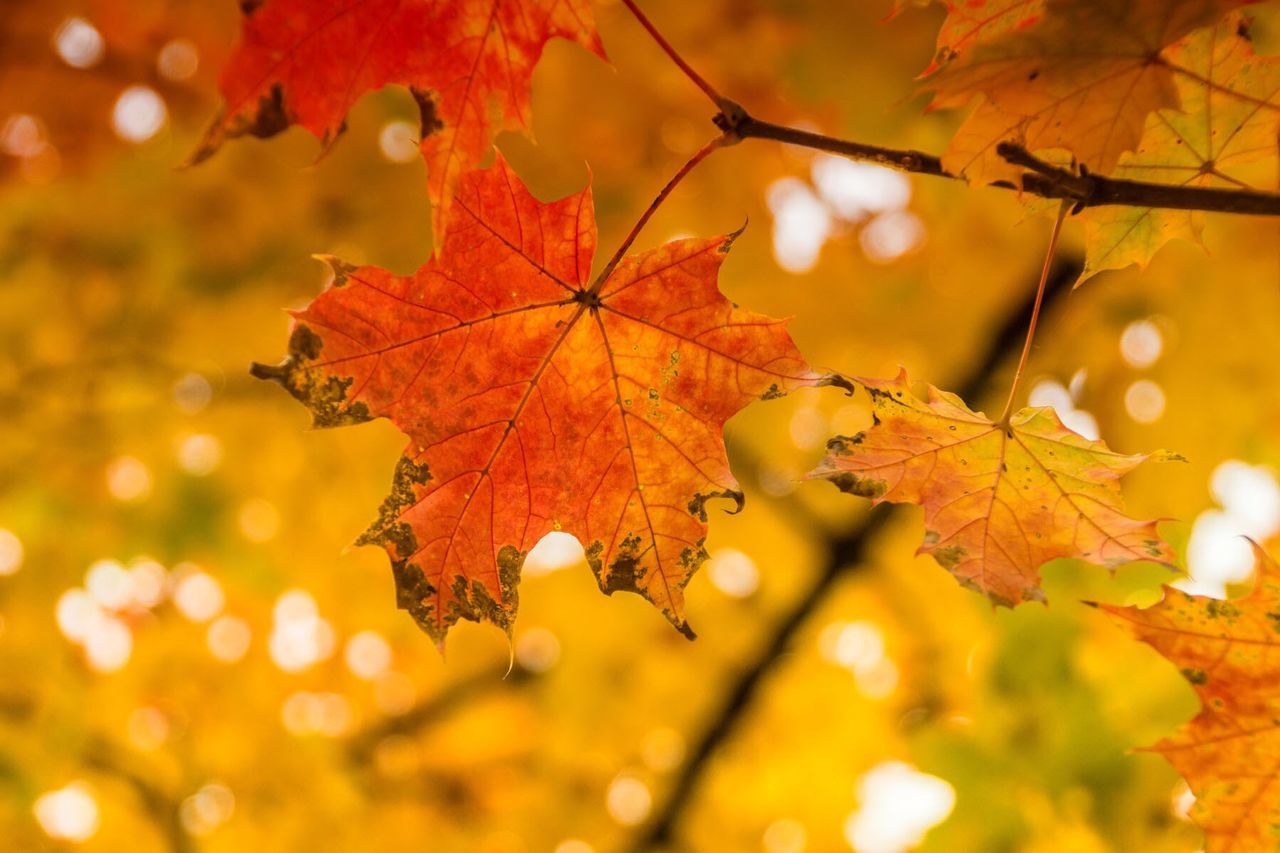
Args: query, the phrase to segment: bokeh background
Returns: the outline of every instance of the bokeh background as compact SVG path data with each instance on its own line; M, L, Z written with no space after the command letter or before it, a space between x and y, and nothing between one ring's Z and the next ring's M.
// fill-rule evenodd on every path
M0 33L0 840L5 850L383 850L586 853L659 847L700 851L1198 850L1186 788L1159 756L1134 751L1187 720L1197 704L1177 670L1076 600L1148 604L1172 576L1153 565L1107 571L1066 560L1047 567L1049 605L997 611L915 550L922 528L918 510L879 510L804 477L828 438L868 424L866 401L827 388L752 407L728 425L729 455L748 495L745 513L712 518L709 563L687 591L692 644L636 596L601 597L573 539L552 534L528 557L514 636L465 623L452 633L444 657L394 604L392 578L381 550L350 547L381 501L403 441L388 423L315 432L302 408L246 368L284 353L287 315L326 285L316 252L409 272L432 252L412 99L391 89L360 100L342 139L325 155L304 131L232 144L197 169L178 169L217 107L216 75L239 27L232 0L20 0L5 5ZM973 407L999 410L1021 340L1017 321L1034 287L1050 225L1007 192L897 174L755 140L714 155L680 187L637 244L748 227L723 269L721 286L736 302L784 317L814 365L882 377L906 365L914 378L969 390ZM1135 515L1175 517L1162 530L1185 556L1193 589L1223 596L1248 581L1254 563L1239 533L1266 540L1280 530L1280 263L1275 222L1210 218L1206 246L1170 245L1145 272L1113 272L1051 297L1023 394L1122 451L1177 449L1190 463L1143 467L1125 485ZM871 142L940 152L960 116L923 113L915 75L929 60L941 10L914 11L884 23L892 3L811 0L648 0L644 8L708 79L760 116ZM614 246L670 174L712 133L709 108L618 3L594 2L612 68L569 43L551 43L535 76L532 137L504 135L498 145L540 198L558 198L593 180L604 248ZM1061 270L1067 284L1081 234L1068 223Z

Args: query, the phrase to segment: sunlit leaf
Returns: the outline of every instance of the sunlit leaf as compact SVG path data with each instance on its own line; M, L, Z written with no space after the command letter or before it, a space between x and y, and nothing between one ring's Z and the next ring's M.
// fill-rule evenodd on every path
M1247 17L1235 15L1213 28L1201 29L1166 49L1163 56L1185 72L1175 76L1181 104L1179 109L1163 109L1149 117L1137 151L1123 155L1113 173L1116 177L1179 186L1248 187L1242 168L1277 155L1277 135L1280 131L1280 61L1255 55L1250 39ZM1187 211L1112 206L1086 210L1082 215L1086 230L1086 263L1082 279L1102 270L1124 267L1136 263L1143 267L1163 244L1176 237L1199 242L1203 214Z
M926 533L921 552L930 554L962 583L1005 605L1043 599L1039 568L1055 558L1073 557L1112 568L1134 560L1172 561L1172 551L1156 532L1156 522L1131 519L1122 510L1119 479L1152 455L1117 455L1099 441L1090 441L1068 430L1050 408L1027 408L1013 415L1007 424L998 424L971 410L955 395L928 385L925 399L914 395L904 371L892 380L856 379L871 396L876 423L867 431L830 441L829 455L813 476L828 478L843 491L880 501L914 503L924 507Z
M1174 79L1179 69L1161 51L1191 31L1211 23L1231 8L1249 3L1245 0L1047 0L1043 16L1024 18L997 38L983 41L932 76L929 85L936 91L933 107L960 107L981 95L990 106L971 115L960 132L963 147L948 152L945 163L976 182L988 182L1005 176L982 167L981 152L1003 141L1014 141L1031 150L1065 149L1094 171L1109 173L1124 152L1136 149L1148 115L1161 108L1174 108L1180 105Z
M1280 646L1280 566L1260 548L1256 548L1260 570L1253 590L1245 598L1231 601L1192 595L1167 587L1162 601L1147 609L1108 606L1103 608L1141 640L1179 667L1202 701L1202 711L1178 733L1153 745L1186 779L1196 797L1191 816L1204 828L1209 852L1272 850L1280 843L1280 790L1277 786L1280 739L1280 694L1275 687L1280 675L1276 653Z
M719 497L741 504L742 496L729 469L721 434L725 420L754 399L777 397L796 387L818 384L780 322L734 307L718 291L715 277L733 236L682 240L622 260L601 282L588 280L597 234L589 189L551 204L538 203L501 158L493 168L466 176L451 208L449 233L437 258L408 277L334 261L335 284L298 315L284 366L266 371L315 412L316 425L332 426L387 416L411 438L378 519L360 541L384 545L393 560L400 602L437 641L460 618L511 625L521 565L530 548L547 533L559 529L579 537L602 589L640 592L686 633L682 589L706 557L707 501Z

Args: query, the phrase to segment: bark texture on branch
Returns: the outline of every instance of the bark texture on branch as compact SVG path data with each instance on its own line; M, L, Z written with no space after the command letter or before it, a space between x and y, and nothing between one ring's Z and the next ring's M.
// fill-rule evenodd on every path
M1015 143L1002 142L996 151L1009 162L1025 169L1019 186L1005 181L991 185L1048 199L1073 201L1076 212L1085 208L1113 205L1268 216L1280 216L1280 194L1246 189L1179 186L1081 174L1043 162ZM960 180L964 179L946 170L939 156L909 149L895 149L827 136L754 118L736 104L726 101L725 108L712 119L729 137L739 139L767 139L835 154L856 160L874 163L901 171Z

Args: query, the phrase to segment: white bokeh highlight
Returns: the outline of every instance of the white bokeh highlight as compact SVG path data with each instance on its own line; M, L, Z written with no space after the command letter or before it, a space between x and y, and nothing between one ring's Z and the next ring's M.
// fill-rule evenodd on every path
M521 570L522 578L542 576L558 570L578 565L585 560L584 549L573 535L559 531L554 531L547 534L529 551Z
M100 819L98 803L91 788L83 781L74 781L62 788L42 794L34 801L33 810L37 822L46 835L55 840L75 842L84 842L94 836L99 829Z
M775 260L783 270L797 274L808 272L816 266L823 246L833 230L833 219L827 207L806 182L793 177L776 180L768 189L766 200L773 217L773 248Z
M336 647L336 634L330 623L319 616L317 605L310 594L299 589L284 592L277 600L273 612L273 627L268 643L270 656L277 667L286 672L301 672L330 657Z
M919 771L904 762L888 761L875 766L862 777L857 786L858 809L849 816L843 829L846 840L857 853L904 853L921 843L928 831L946 819L955 806L955 790L945 780Z
M888 697L897 688L899 671L895 663L887 656L883 634L879 627L870 621L861 620L848 622L835 622L825 627L819 637L819 650L824 659L848 671L854 678L857 689L868 698L881 699Z
M1255 569L1255 555L1246 537L1262 542L1280 532L1280 486L1273 471L1267 467L1251 465L1241 460L1227 460L1215 469L1210 480L1210 492L1221 508L1204 510L1195 520L1187 547L1188 578L1175 582L1174 586L1191 594L1226 598L1226 585L1247 581Z
M911 200L911 182L903 173L877 165L859 162L828 154L817 154L810 165L812 181L822 199L836 215L845 220L856 221L875 214L904 209Z
M1071 388L1055 380L1042 380L1034 385L1029 395L1028 407L1052 407L1061 421L1069 429L1088 440L1097 440L1100 435L1099 425L1093 414L1077 406L1077 401L1083 390L1083 379L1072 378ZM1083 373L1077 372L1076 377L1083 377Z
M152 88L142 85L133 85L124 90L115 103L112 113L112 126L117 136L128 142L139 144L150 140L165 126L167 119L167 108L161 96Z
M66 64L74 68L81 69L91 68L101 60L105 52L105 43L101 34L89 21L79 17L70 17L65 20L54 33L52 43L55 51Z
M750 597L758 590L760 578L759 571L754 560L744 552L730 548L720 548L713 553L707 565L707 572L713 586L728 597L741 599Z
M22 567L25 556L25 551L21 540L17 535L8 529L0 528L0 578L16 574Z
M379 132L378 143L380 152L387 161L399 164L411 162L418 159L420 152L418 136L420 130L408 121L395 120L385 124Z
M1154 365L1162 355L1164 348L1164 339L1159 327L1150 318L1129 323L1122 332L1119 344L1122 357L1129 366L1135 369L1145 369Z

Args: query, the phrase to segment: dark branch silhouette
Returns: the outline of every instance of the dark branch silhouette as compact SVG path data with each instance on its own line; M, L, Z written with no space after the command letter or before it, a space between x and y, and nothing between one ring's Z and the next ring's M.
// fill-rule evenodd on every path
M1280 194L1246 189L1171 185L1120 179L1091 174L1081 174L1043 162L1016 144L1002 141L997 147L997 153L1009 162L1025 169L1018 184L1000 181L991 185L1042 198L1073 201L1075 212L1089 207L1112 206L1190 210L1251 215L1280 216ZM938 156L918 151L889 148L841 139L756 119L735 104L730 104L712 119L728 136L744 139L767 139L835 154L854 160L871 162L901 171L960 180L964 179L946 170Z
M719 707L712 713L702 734L692 741L688 757L659 806L630 849L635 853L643 853L671 845L677 827L690 805L713 756L733 736L767 680L787 652L796 635L840 581L864 567L868 549L898 510L886 504L871 511L860 523L843 532L819 532L812 537L825 556L812 584L771 627L755 658L733 678ZM987 337L988 347L954 384L960 396L971 403L981 397L1003 366L1018 355L1035 303L1034 291L1040 275L1035 275L1026 300L1016 305ZM1083 268L1079 258L1056 262L1047 283L1042 310L1048 314L1070 290ZM815 520L810 526L822 531L822 525ZM740 458L735 460L735 468L743 468ZM797 503L792 509L803 511Z

